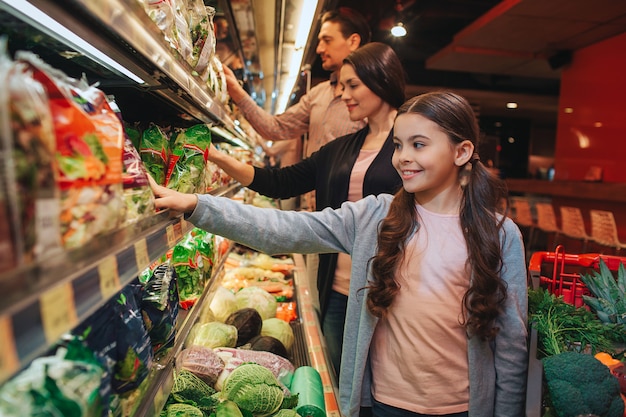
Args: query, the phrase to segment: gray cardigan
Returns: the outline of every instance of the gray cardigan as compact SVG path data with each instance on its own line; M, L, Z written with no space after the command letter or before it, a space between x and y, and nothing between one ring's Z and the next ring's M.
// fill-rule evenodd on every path
M300 212L258 208L223 198L200 194L198 205L188 220L196 226L269 254L290 253L316 253L345 252L352 256L351 284L347 312L344 339L339 386L339 403L343 414L350 417L358 417L360 406L371 406L371 375L368 363L369 347L377 320L367 309L365 285L372 279L369 261L376 252L378 225L387 214L392 195L382 194L378 196L369 196L355 203L344 203L340 209L327 209L317 212ZM469 378L470 386L469 417L520 417L524 415L527 357L527 286L524 250L519 229L510 219L506 219L501 233L503 259L502 278L507 283L508 295L504 310L498 320L500 332L494 341L490 343L471 336L468 341Z

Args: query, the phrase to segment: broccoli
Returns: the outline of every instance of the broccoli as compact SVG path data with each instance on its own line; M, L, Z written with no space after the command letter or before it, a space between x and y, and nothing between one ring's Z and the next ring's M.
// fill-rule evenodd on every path
M613 376L608 368L590 354L567 351L543 359L544 374L551 404L558 417L575 417L581 415L594 414L600 417L622 417L624 412L624 403L620 396L620 389L618 380Z

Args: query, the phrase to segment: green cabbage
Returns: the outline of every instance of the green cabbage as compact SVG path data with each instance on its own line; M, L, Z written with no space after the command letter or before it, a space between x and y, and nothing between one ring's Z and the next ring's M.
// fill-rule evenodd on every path
M235 295L237 303L237 309L250 308L255 308L264 320L275 317L277 309L277 302L274 296L261 288L252 286L250 287L246 287L237 292Z
M224 347L235 347L236 345L238 335L237 332L237 327L218 322L211 322L209 323L198 323L193 326L187 341L187 346L197 345L209 348Z
M251 413L256 417L262 417L271 415L279 409L284 398L283 389L277 379L270 370L260 365L253 363L244 363L235 369L225 381L221 394L223 399L230 400L236 403L238 407Z
M294 342L294 334L290 324L283 320L278 318L270 318L263 321L261 333L262 336L270 336L275 338L279 340L284 346L289 352Z
M167 407L166 417L204 417L203 412L198 408L188 404L172 404Z
M228 316L238 310L237 304L237 300L234 293L222 286L219 286L210 304L210 311L212 312L215 319L220 322L224 322Z

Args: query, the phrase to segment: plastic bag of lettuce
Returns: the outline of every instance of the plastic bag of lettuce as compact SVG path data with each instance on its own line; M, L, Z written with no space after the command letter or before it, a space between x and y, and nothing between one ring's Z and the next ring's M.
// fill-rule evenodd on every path
M166 186L183 193L192 193L196 192L203 193L207 190L204 172L206 167L209 149L211 142L211 132L207 125L203 124L199 124L186 129L179 129L175 131L175 139L170 153L168 171L166 177Z
M73 339L64 346L58 348L55 355L35 359L28 368L0 388L0 416L53 416L76 417L101 417L108 406L108 397L102 397L102 384L108 384L107 373L105 369L94 353L77 339Z

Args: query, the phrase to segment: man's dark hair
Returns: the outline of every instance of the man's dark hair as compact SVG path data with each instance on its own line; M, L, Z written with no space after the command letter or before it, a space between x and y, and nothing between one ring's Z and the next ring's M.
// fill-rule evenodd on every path
M360 37L360 47L371 41L371 31L368 23L364 16L352 8L345 7L341 7L337 9L325 12L321 18L320 23L330 22L339 23L343 37L347 38L356 32Z

